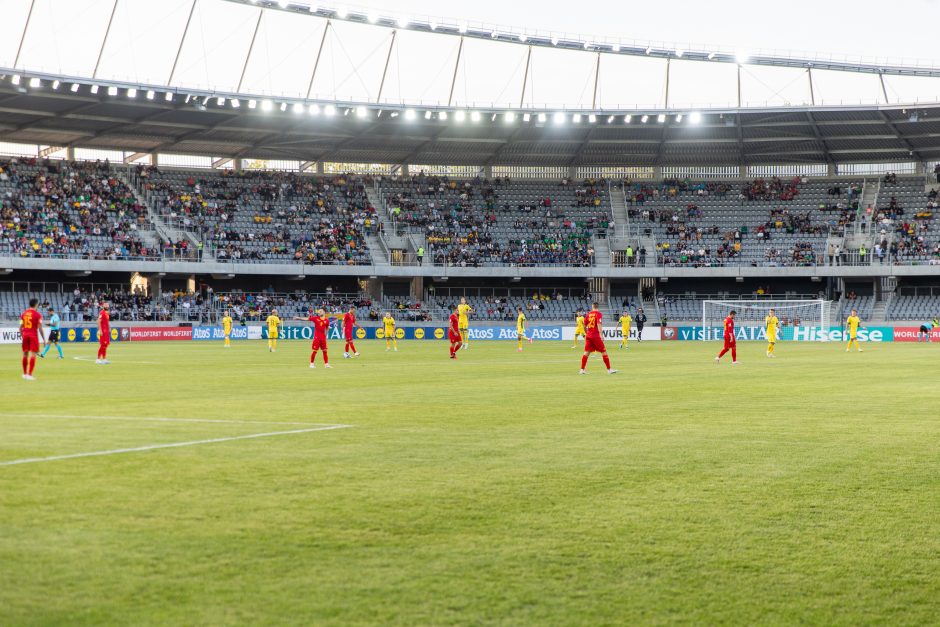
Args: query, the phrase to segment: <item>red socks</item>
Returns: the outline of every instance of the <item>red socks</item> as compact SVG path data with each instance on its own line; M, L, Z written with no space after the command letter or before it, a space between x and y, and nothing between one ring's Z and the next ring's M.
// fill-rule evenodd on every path
M734 348L733 346L731 350L732 356L732 360L735 361L736 361L736 346Z
M588 359L588 354L586 353L582 356L581 364L581 368L583 371L586 367L586 366Z
M323 350L323 361L325 365L328 364L328 354L327 350Z
M25 353L22 358L22 362L23 374L29 374L28 369L28 363L29 359L27 355Z
M98 355L98 359L106 359L107 346L100 345L99 348Z
M33 356L29 358L28 369L27 375L31 375L33 373L36 361L36 358L37 357Z
M314 363L317 355L319 351L319 349L312 351L310 359L310 363ZM325 349L323 352L323 360L324 364L328 364L328 354Z
M607 369L610 370L611 368L611 364L608 355L604 354L603 357L603 361Z
M316 350L315 350L311 352L310 363L314 363L318 351Z

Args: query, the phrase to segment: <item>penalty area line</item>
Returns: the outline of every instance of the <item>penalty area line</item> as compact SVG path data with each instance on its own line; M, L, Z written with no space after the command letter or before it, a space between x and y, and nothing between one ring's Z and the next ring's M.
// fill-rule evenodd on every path
M25 458L0 462L0 467L92 457L115 455L164 449L185 447L226 442L310 433L314 432L350 428L354 425L328 425L312 428L270 432L179 442L132 447L43 457Z
M150 422L210 423L238 424L288 425L293 426L330 426L323 423L317 423L294 421L268 421L228 419L194 418L155 417L141 416L107 416L73 415L15 412L17 413L0 413L0 417L78 420L111 421Z
M156 365L162 365L161 362L139 361L128 361L122 360L118 363L123 364L133 364ZM89 357L77 356L73 357L73 361L74 360L86 362L92 362L96 361Z

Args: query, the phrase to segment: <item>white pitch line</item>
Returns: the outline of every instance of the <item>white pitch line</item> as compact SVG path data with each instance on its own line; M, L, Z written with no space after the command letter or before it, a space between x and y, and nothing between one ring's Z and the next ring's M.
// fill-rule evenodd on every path
M137 416L98 416L46 414L18 412L19 413L0 413L0 417L15 417L61 419L120 421L145 422L169 422L204 423L251 424L282 425L304 426L323 425L323 423L268 421L217 419L177 418Z
M161 365L161 362L139 361L128 361L122 360L118 363L123 364L133 364L156 365ZM76 356L72 358L75 360L89 362L96 361L89 357ZM112 363L107 365L113 365Z
M353 425L328 425L314 428L270 432L254 434L162 444L70 454L44 457L26 458L0 462L0 467L34 463L48 462L89 457L105 456L163 449L184 447L242 440L308 433L312 432L348 428Z

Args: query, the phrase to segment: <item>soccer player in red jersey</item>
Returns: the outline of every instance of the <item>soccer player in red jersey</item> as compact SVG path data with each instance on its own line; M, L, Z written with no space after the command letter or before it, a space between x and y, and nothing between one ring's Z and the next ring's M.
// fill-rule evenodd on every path
M456 359L456 352L461 349L462 339L459 327L459 318L458 309L455 307L449 319L448 337L450 341L450 359Z
M98 320L98 330L99 348L96 361L97 364L109 364L107 357L107 350L111 340L110 327L109 302L102 302Z
M41 334L44 344L46 340L45 332L42 325L42 317L36 308L39 299L33 298L29 300L29 306L21 315L19 327L22 341L23 356L22 361L23 373L22 377L26 380L34 380L33 373L39 348L39 338Z
M356 350L354 343L353 330L356 325L355 306L350 306L349 311L343 315L342 321L343 325L345 343L344 354L344 358L350 358L350 352L352 352L353 356L358 356L360 355Z
M600 352L609 375L619 372L611 368L610 361L601 335L602 325L602 314L598 309L598 303L592 303L592 309L585 317L585 340L584 351L581 362L581 368L578 374L586 374L586 366L590 353L595 352Z
M308 321L313 323L314 329L314 337L311 345L312 350L309 367L312 369L315 368L315 359L318 352L322 349L323 355L324 368L333 368L329 364L328 359L327 332L330 325L330 321L324 309L321 308L316 311L317 315L311 315L307 318L299 317L295 317L294 320Z
M715 359L716 364L720 362L721 357L725 355L730 349L732 356L732 365L737 364L736 353L736 340L734 332L734 321L736 314L736 310L731 310L724 322L724 347Z

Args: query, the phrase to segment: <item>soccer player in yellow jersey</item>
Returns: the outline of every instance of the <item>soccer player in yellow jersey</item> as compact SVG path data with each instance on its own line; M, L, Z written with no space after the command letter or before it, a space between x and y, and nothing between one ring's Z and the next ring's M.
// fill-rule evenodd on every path
M579 335L583 341L585 338L585 319L584 312L579 309L576 313L576 327L574 337L574 342L571 348L573 349L577 347L577 342Z
M849 337L846 350L847 353L854 342L858 352L862 352L857 337L858 329L861 322L856 310L854 308L846 321L846 326L848 337Z
M620 349L628 348L627 344L629 337L630 329L632 322L632 318L628 312L625 310L619 320L621 325L622 337L620 345Z
M766 335L768 344L767 351L767 356L772 358L775 357L774 351L777 340L779 321L775 314L775 309L770 309L767 316L765 317Z
M232 330L232 326L233 322L229 311L226 311L224 316L221 320L224 338L224 347L226 348L230 347L231 334Z
M276 352L277 340L281 323L277 310L275 308L267 318L266 321L268 329L268 342L269 352Z
M386 352L387 352L394 347L394 352L397 352L397 339L395 335L396 328L395 327L395 321L390 312L386 312L383 318L384 334L386 342Z
M466 302L466 298L461 296L460 303L457 307L458 317L458 326L464 350L469 350L469 315L473 310Z
M528 338L526 334L526 317L521 306L516 309L518 313L517 320L517 331L518 351L522 353L523 347L522 349L523 340L526 339L531 343L533 338Z

